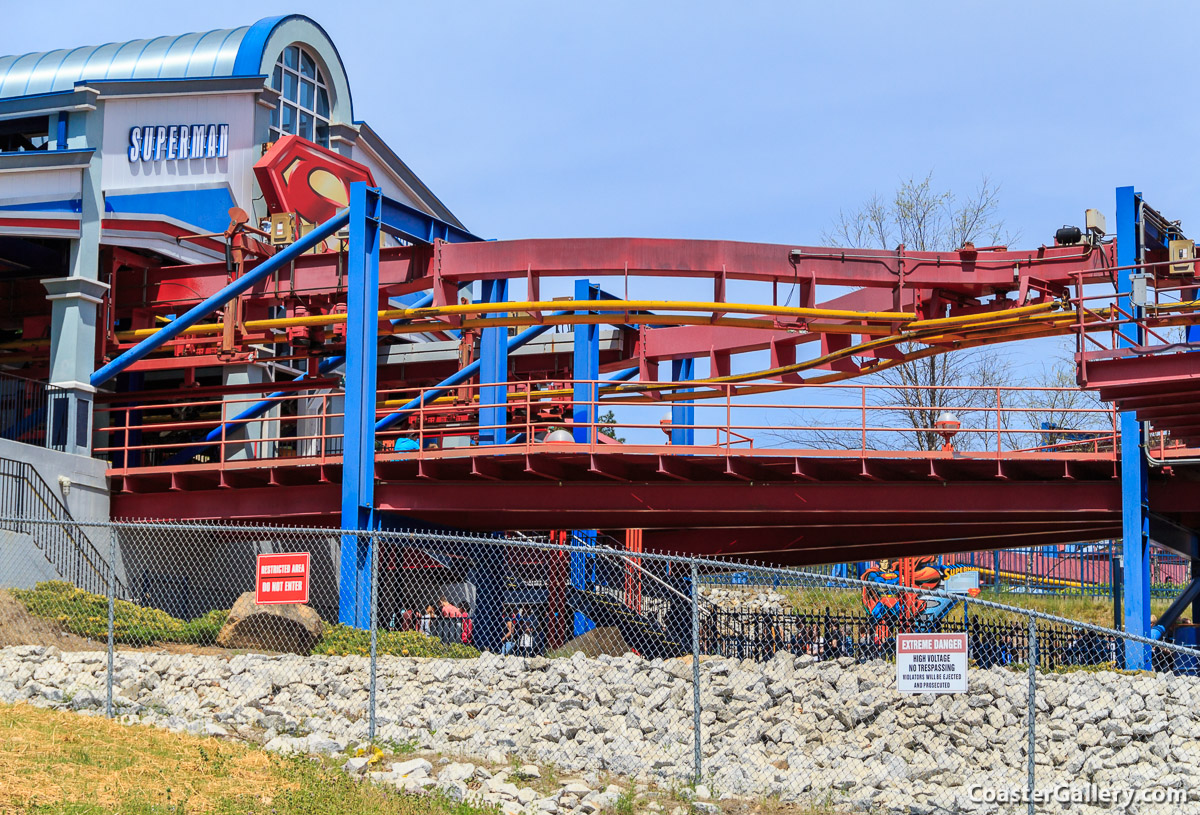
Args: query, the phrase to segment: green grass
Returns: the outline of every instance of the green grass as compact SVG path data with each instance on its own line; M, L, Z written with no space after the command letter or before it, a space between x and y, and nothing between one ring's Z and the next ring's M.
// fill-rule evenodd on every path
M41 815L180 815L199 813L210 815L425 815L483 815L497 810L448 801L441 797L407 795L351 779L339 769L302 757L286 758L232 742L174 733L65 712L18 705L0 707L0 787L0 812L26 812Z
M143 607L118 599L114 604L114 640L119 644L146 645L158 643L176 643L188 645L212 645L228 614L226 610L215 610L195 620L183 621L157 609ZM87 592L62 581L45 581L28 590L13 589L9 592L34 616L57 622L65 630L80 636L98 640L107 639L107 597ZM474 658L480 653L475 649L461 644L446 645L439 640L416 632L379 631L376 651L381 654L419 657ZM370 639L368 631L339 624L325 623L321 638L313 648L313 653L323 655L369 655Z
M1111 628L1113 624L1113 605L1111 599L1069 595L1043 594L1014 594L987 589L981 593L980 599L1096 625ZM971 610L972 617L981 621L1021 622L1029 619L1023 615L1011 612L972 605ZM1167 599L1151 599L1151 614L1160 615L1172 602Z
M852 615L864 613L861 591L857 588L842 588L814 587L812 588L780 588L779 593L783 595L785 604L798 612L811 614L823 613L828 609L831 613Z
M634 815L635 811L635 791L632 789L625 789L622 793L613 806L613 812L617 815Z
M984 589L978 599L1013 607L1062 617L1105 627L1112 627L1113 621L1111 599L1064 594L1023 594ZM785 604L795 611L812 614L823 613L827 608L834 614L860 615L865 612L859 590L820 588L786 588L779 590L785 599ZM978 621L1016 623L1028 621L1028 617L1020 613L984 607L970 602L971 618ZM1151 614L1160 615L1170 604L1171 600L1154 598L1151 602ZM951 612L950 619L962 619L961 607Z

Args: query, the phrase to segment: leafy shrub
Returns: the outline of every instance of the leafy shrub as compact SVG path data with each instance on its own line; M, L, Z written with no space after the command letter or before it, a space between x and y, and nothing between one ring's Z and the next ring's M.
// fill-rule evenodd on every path
M122 644L145 645L159 642L204 645L213 644L228 615L228 610L215 610L191 621L180 620L158 609L140 606L123 600L114 602L114 641ZM9 592L34 616L56 621L67 631L88 638L103 640L107 638L108 602L106 597L87 592L63 581L40 582L31 590L14 589ZM418 657L473 658L480 654L475 648L459 644L447 645L435 638L413 631L394 632L380 630L377 639L377 652L381 654ZM323 655L369 655L370 632L340 624L325 623L322 636L311 653Z
M33 615L58 622L65 630L83 637L102 640L107 638L108 624L108 602L106 597L88 592L62 581L39 582L32 591L15 589L10 592ZM217 610L191 621L180 620L158 609L140 606L123 600L115 600L114 605L114 641L123 644L148 644L154 642L171 642L189 644L211 644L227 616L227 611Z
M480 654L476 649L462 644L445 644L440 640L415 631L388 631L380 630L377 635L377 653L398 656L456 658L474 658ZM327 625L321 639L313 649L313 654L332 655L368 655L370 647L370 631L338 624Z

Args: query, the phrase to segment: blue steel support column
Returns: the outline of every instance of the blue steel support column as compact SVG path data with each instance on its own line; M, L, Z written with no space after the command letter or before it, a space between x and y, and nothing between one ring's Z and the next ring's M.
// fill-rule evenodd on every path
M1193 554L1189 561L1190 565L1189 577L1192 582L1200 581L1200 536L1193 534L1191 543L1191 547ZM1197 597L1192 606L1192 619L1194 623L1200 619L1200 597Z
M594 581L594 554L588 554L586 549L594 547L597 534L595 530L575 531L573 536L569 567L569 577L572 588L581 591L590 589ZM573 630L576 637L596 628L595 622L577 609L574 614Z
M1134 412L1127 411L1120 413L1121 453L1123 595L1125 632L1145 637L1149 636L1150 588L1148 489L1147 465L1143 454L1141 427ZM1129 268L1142 259L1138 230L1138 202L1140 197L1132 187L1119 187L1116 192L1118 258L1118 305L1124 312L1138 316L1131 299L1133 275L1141 271ZM1126 669L1149 669L1150 655L1146 645L1126 641ZM1131 347L1137 339L1133 325L1123 328L1119 342L1121 347Z
M593 439L597 418L596 403L599 387L593 382L599 378L599 325L576 325L573 329L573 380L573 432L575 443L587 443ZM598 297L600 289L587 280L576 280L574 294L575 300L592 300ZM589 312L576 312L583 315Z
M480 350L481 365L479 370L480 396L479 422L481 426L479 443L483 445L502 444L507 440L506 424L507 420L508 345L508 330L506 326L484 328L481 333ZM508 280L492 280L481 282L481 301L488 303L507 302L508 292ZM504 314L496 314L496 318L503 318Z
M695 441L695 411L694 404L691 400L672 402L671 413L671 442L672 446L683 445L693 445ZM672 381L678 382L694 380L694 359L686 358L672 361ZM682 392L691 392L690 388Z
M375 425L378 331L379 283L380 191L358 182L351 185L347 274L348 288L345 378L344 443L342 486L342 528L352 530L371 530L374 524ZM365 628L370 626L370 577L369 542L366 536L346 535L341 539L339 579L339 623Z
M598 386L594 381L599 379L599 325L578 325L573 328L573 408L572 412L574 441L578 443L587 443L593 440L596 433ZM589 589L594 581L594 556L585 550L595 545L596 530L578 530L573 536L573 547L570 555L569 574L572 587L580 591ZM582 279L575 282L574 296L576 300L599 300L600 289L588 280ZM579 636L595 628L595 622L578 609L574 612L573 629L574 636Z
M504 629L504 576L506 548L502 545L488 543L482 540L477 540L469 544L469 556L472 564L467 579L475 587L476 599L471 614L473 621L473 643L478 649L496 652L500 650Z
M480 427L479 444L485 446L506 443L508 360L508 327L489 327L481 332L479 370L480 397L479 420ZM503 606L505 549L501 546L482 543L472 545L473 570L470 579L476 590L474 636L477 647L492 651L498 651L503 634ZM481 300L488 303L505 302L508 297L507 279L481 282Z

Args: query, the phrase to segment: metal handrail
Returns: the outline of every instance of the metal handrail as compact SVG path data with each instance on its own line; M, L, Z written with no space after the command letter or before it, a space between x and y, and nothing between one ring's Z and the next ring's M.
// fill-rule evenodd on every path
M11 479L27 488L34 501L32 508L35 513L43 515L39 520L60 521L60 525L48 526L37 525L28 530L13 527L10 531L26 533L64 578L75 585L98 594L106 594L109 590L110 577L120 597L132 597L129 588L115 575L115 564L108 563L80 527L72 525L74 520L68 510L33 466L27 462L0 457L0 478ZM12 514L7 504L14 496L7 491L0 491L2 510L5 514ZM49 530L49 540L42 540L41 530ZM29 516L31 507L26 506L20 515ZM17 503L25 503L17 496Z
M776 385L770 387L804 395L801 403L757 402L739 394L738 385L709 385L722 397L690 404L695 420L666 427L659 420L620 421L619 428L643 433L624 446L631 453L642 447L664 448L652 440L665 429L690 429L698 440L690 446L731 456L771 455L786 445L756 446L755 432L775 437L790 433L857 436L861 444L829 446L817 438L785 449L875 452L881 437L892 450L896 435L940 433L936 427L901 426L896 415L955 409L969 419L956 431L955 454L974 456L1034 455L1115 456L1114 407L1060 407L1032 404L1027 394L1076 393L1074 388L916 386L899 389L885 385ZM630 411L661 411L672 387L695 387L695 382L634 384L584 400L573 400L560 379L507 383L509 415L504 423L480 423L480 384L456 386L457 397L423 401L410 412L408 426L377 432L377 452L421 458L442 455L451 445L476 447L478 438L501 430L502 443L491 446L497 452L537 452L545 432L555 427L571 430L581 441L572 449L611 453L600 433L611 426L597 420L576 423L569 417L570 408L586 405L592 415L615 405ZM193 436L241 410L240 404L264 401L256 393L239 398L127 403L97 407L96 453L118 463L118 470L155 465L156 461L129 462L197 446ZM225 463L232 448L247 448L253 458L326 459L339 456L342 434L329 425L345 415L337 405L338 394L287 393L267 397L279 406L269 413L246 421L235 438L223 433L200 462ZM1039 440L1045 432L1037 418L1051 413L1079 418L1068 431L1082 438L1049 448ZM430 393L428 387L381 392L378 413L386 413L391 403ZM919 394L943 391L969 403L955 407L955 399L926 399ZM901 400L891 403L873 395L900 391ZM815 415L803 422L793 416L801 410ZM838 413L851 413L858 421L836 419ZM788 411L782 424L768 417ZM601 387L614 387L610 382L587 380ZM820 393L829 395L825 404L814 401ZM971 451L972 440L979 447L992 450Z

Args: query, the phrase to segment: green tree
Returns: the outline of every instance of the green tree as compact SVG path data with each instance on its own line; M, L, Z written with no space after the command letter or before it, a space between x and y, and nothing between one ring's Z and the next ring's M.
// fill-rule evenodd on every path
M600 431L603 434L615 440L619 443L625 443L625 438L617 436L615 428L616 421L615 412L611 409L600 416L598 420L601 426Z

